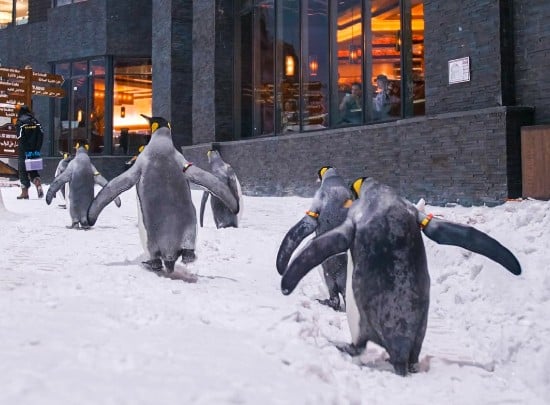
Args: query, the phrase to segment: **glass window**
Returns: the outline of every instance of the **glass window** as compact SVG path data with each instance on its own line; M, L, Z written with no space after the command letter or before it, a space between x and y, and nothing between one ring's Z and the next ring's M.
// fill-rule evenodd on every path
M338 104L339 118L335 125L342 125L359 124L363 122L363 42L362 5L361 0L346 0L338 2L337 11L336 37L337 55L337 64Z
M78 61L70 63L64 63L56 65L55 72L62 75L65 80L62 87L65 91L66 96L64 98L55 100L56 107L54 111L54 153L69 153L73 152L72 147L76 141L85 141L89 143L91 152L95 150L91 142L88 129L89 105L88 101L89 87L87 72L88 61Z
M138 59L117 59L114 63L113 113L113 154L136 154L140 146L145 145L150 138L150 129L148 123L140 114L151 115L152 109L152 64L150 58Z
M13 3L11 0L9 1L4 1L0 2L0 28L5 28L9 26L12 22L13 20Z
M57 7L70 4L82 2L87 0L54 0L53 7Z
M303 130L314 130L326 128L329 124L329 118L330 60L330 47L326 45L329 41L329 3L323 0L310 0L303 3L307 6L302 32L304 37L302 53L302 73L302 111Z
M413 85L413 111L415 116L425 114L425 93L424 70L424 15L423 0L413 0L411 12L412 18L412 72L408 73L412 75Z
M16 0L15 3L15 21L16 25L20 25L29 23L28 22L29 10L29 4L28 0Z
M401 27L400 8L397 1L389 7L387 0L374 0L371 2L370 37L372 63L368 97L372 97L370 116L373 121L384 121L401 117Z
M300 131L300 127L303 123L300 117L304 107L300 95L301 58L300 51L300 2L293 0L284 0L278 2L277 13L277 41L276 58L278 62L277 79L277 97L280 103L278 111L281 111L280 117L281 117L277 132Z
M423 0L340 0L334 3L323 0L241 0L240 21L237 32L240 32L237 68L240 93L236 109L239 113L236 128L241 138L275 133L280 134L385 121L424 114L424 25Z

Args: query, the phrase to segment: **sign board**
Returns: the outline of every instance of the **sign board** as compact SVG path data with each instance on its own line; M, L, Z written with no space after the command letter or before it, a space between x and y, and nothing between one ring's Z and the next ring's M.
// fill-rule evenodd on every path
M23 94L11 94L13 95L5 94L1 94L0 92L0 103L5 104L13 104L11 105L20 104L24 104L26 101L26 96Z
M455 59L448 61L448 70L449 84L452 84L470 81L470 60L468 56L463 58Z
M59 87L48 87L32 84L32 93L36 95L42 95L50 97L64 97L65 95L64 89Z
M25 80L26 76L25 72L21 69L5 67L0 67L0 78L4 79L13 80Z
M15 112L15 108L11 107L0 106L0 117L8 117L10 118L17 117L17 113Z
M6 129L4 125L4 127L0 128L0 157L5 157L18 158L18 142L16 133L15 129Z
M24 94L26 90L25 88L25 84L23 83L18 82L0 81L0 91L3 91L7 93L20 93Z
M63 76L56 74L41 72L35 72L30 68L21 69L10 67L0 67L0 103L9 104L31 104L33 95L53 97L61 98L65 96L65 91L60 87L64 82Z
M61 85L65 82L63 76L55 74L44 73L38 72L33 72L32 75L32 81L35 82L43 83L53 85Z

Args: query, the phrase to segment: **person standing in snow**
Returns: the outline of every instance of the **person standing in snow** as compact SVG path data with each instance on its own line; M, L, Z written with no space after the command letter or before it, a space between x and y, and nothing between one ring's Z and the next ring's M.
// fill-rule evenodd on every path
M40 124L31 112L28 106L23 105L19 108L16 126L16 130L18 142L18 164L19 178L21 185L22 192L16 199L29 199L28 189L29 189L31 180L37 189L38 197L42 198L44 194L41 184L40 176L37 170L27 171L25 164L25 159L30 158L39 158L43 140L43 132Z

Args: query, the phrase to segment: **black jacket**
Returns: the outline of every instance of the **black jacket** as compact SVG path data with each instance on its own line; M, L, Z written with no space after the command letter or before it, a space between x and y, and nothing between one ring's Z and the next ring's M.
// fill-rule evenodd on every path
M19 147L20 153L23 152L26 154L30 152L35 153L35 156L39 156L43 141L43 131L40 124L31 113L23 113L18 119L16 123L16 131L19 142Z

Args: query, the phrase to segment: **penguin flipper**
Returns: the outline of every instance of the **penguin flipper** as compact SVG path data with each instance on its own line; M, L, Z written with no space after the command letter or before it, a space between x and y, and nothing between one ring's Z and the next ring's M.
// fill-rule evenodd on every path
M103 187L91 203L87 213L88 223L91 227L94 225L99 215L103 208L116 198L118 197L118 195L134 186L139 181L141 174L140 166L136 164L126 171L114 178Z
M205 208L208 198L210 193L208 191L204 191L201 199L200 214L200 227L203 227L203 220Z
M307 236L314 232L318 225L318 221L310 216L306 215L288 231L280 245L276 261L276 265L278 272L282 275L286 269L289 261L293 253L303 240Z
M237 199L233 196L229 187L212 174L195 166L188 166L184 173L189 180L194 183L205 188L222 201L229 209L232 213L237 214L239 211L239 205Z
M67 168L67 169L57 176L50 185L46 194L46 202L49 206L52 200L56 193L60 189L64 186L64 184L70 181L72 172L71 168Z
M355 226L352 221L348 219L339 226L311 240L290 264L282 276L281 285L281 290L284 295L289 295L295 288L301 279L312 269L330 257L345 251L351 246L353 239Z
M459 246L473 252L483 255L500 264L513 274L516 275L521 275L521 265L513 253L497 241L485 233L469 226L454 223L439 219L432 218L428 224L423 230L425 235L439 244Z
M102 176L93 165L92 166L94 173L94 183L103 187L108 183L107 179ZM114 200L116 206L120 208L121 204L121 199L117 196Z

